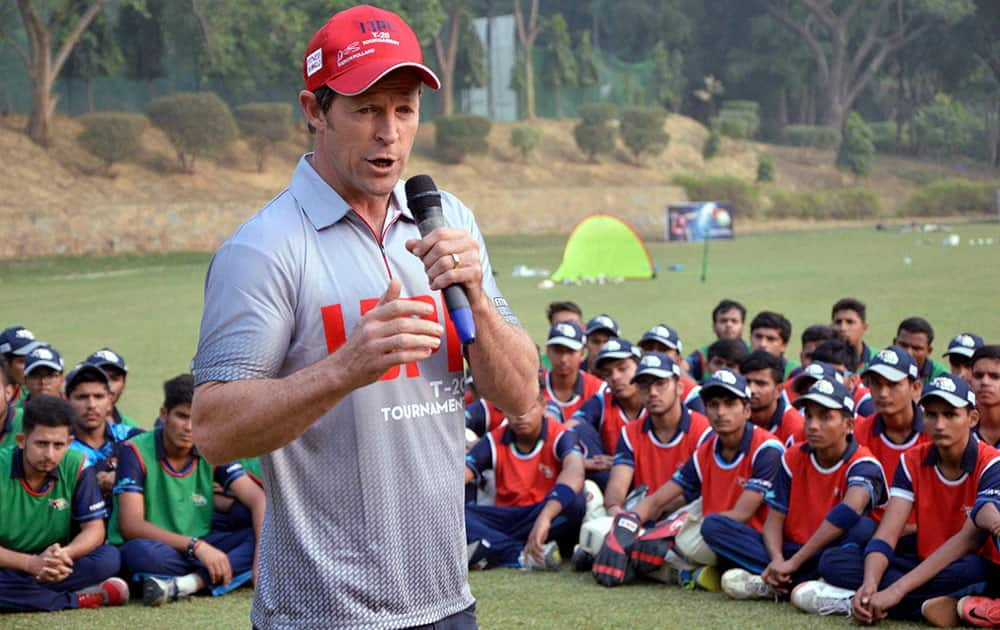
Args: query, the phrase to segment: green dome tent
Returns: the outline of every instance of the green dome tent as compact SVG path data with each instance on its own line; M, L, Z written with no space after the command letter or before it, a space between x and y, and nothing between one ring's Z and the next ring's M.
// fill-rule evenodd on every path
M567 242L561 264L551 277L552 281L575 280L600 277L632 279L651 279L654 275L653 264L643 241L633 228L618 217L605 214L596 214L586 217L577 224Z

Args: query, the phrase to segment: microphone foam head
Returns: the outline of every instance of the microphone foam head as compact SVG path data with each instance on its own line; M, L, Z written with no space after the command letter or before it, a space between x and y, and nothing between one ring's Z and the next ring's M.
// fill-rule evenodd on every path
M432 206L440 206L440 195L432 178L427 175L415 175L407 180L405 184L405 191L409 208L413 211L419 211Z

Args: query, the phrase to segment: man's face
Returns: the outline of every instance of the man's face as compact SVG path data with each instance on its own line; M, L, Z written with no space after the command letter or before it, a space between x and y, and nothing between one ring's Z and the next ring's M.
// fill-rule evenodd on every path
M925 431L937 448L944 449L959 445L963 445L970 439L970 430L975 426L979 413L967 407L957 408L937 397L925 399L922 405L924 412L923 416Z
M925 333L919 332L914 333L904 330L900 330L892 343L907 351L913 358L917 364L919 369L923 369L925 360L932 350L928 337Z
M782 389L780 383L775 382L770 369L763 369L744 374L750 388L751 392L750 406L752 411L757 412L769 409L775 403L782 393Z
M100 382L85 382L76 385L69 397L69 402L79 418L79 427L83 430L89 432L101 427L105 424L112 408L111 395L107 386Z
M553 344L546 346L546 352L551 365L551 372L562 377L568 377L574 374L580 369L580 365L583 359L583 350L574 350L562 345Z
M734 339L742 337L744 325L743 319L739 309L734 308L717 314L713 323L713 329L718 339Z
M638 394L637 385L631 382L637 368L636 361L630 358L612 359L602 361L600 365L601 374L607 383L609 388L618 399L631 398Z
M705 403L706 413L713 431L721 436L729 435L741 431L749 418L751 411L749 405L743 400L734 396L717 395L712 397Z
M800 361L803 368L808 366L812 361L813 354L817 347L823 342L817 341L810 341L808 342L804 342L800 354Z
M72 440L69 427L63 426L56 427L36 426L30 433L18 436L17 440L18 444L24 451L24 463L26 464L27 472L48 473L59 466Z
M971 385L976 396L977 404L980 408L994 407L1000 405L1000 359L981 358L972 365L971 374Z
M108 377L112 401L112 405L116 405L122 394L126 386L126 373L118 368L110 365L103 368Z
M855 347L859 345L864 335L868 329L868 324L862 320L860 316L856 311L849 309L845 309L835 312L832 319L832 327L837 330L840 337L847 343Z
M591 361L595 360L601 348L611 336L609 332L605 330L597 330L587 335L586 343L589 355Z
M62 383L62 372L58 371L46 366L38 366L25 377L25 385L31 396L36 397L40 395L46 395L59 396Z
M853 428L853 419L846 416L840 410L830 409L811 400L807 400L803 409L804 427L807 441L812 448L817 450L830 448L836 445L845 443L846 436Z
M920 390L920 383L906 378L896 382L890 380L879 374L872 372L866 376L866 384L870 389L872 397L872 402L877 412L883 415L894 415L902 412L913 403Z
M972 377L971 360L967 357L957 354L949 354L948 356L950 371L953 375L960 377L968 383L972 384Z
M12 385L25 385L24 374L25 356L20 356L12 355L7 359L8 371L8 376Z
M706 364L706 369L707 375L712 375L717 371L723 369L727 369L739 373L739 362L734 361L730 361L718 356L713 356Z
M333 187L349 204L359 199L382 198L390 194L404 172L419 123L420 81L418 74L410 69L391 73L362 94L354 96L336 95L325 117L320 113L314 125L317 129L316 144L316 162Z
M163 421L163 435L165 444L169 444L173 450L182 453L189 452L193 447L191 412L191 405L187 403L180 403L168 411L161 407L161 417Z
M760 327L755 329L751 333L751 346L753 350L763 350L775 356L782 357L786 349L787 345L783 340L778 329Z
M550 326L554 326L556 324L564 322L576 322L582 329L583 325L581 317L576 313L570 310L560 310L552 313L550 320Z
M545 407L544 402L540 400L536 400L525 414L521 416L507 415L509 427L517 438L524 439L528 439L537 438L540 431Z
M661 416L671 411L679 404L678 385L677 378L658 378L646 375L640 378L637 384L639 388L640 398L643 405L650 414Z

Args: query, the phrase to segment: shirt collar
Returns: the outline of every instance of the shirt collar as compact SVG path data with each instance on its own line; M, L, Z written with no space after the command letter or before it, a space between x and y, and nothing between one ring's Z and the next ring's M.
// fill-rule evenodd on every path
M536 445L538 441L545 442L547 435L547 429L548 419L543 413L541 427L538 439L536 441ZM503 434L502 443L506 445L510 445L516 440L513 432L508 425Z
M977 440L981 442L988 443L982 436L979 430L979 424L972 428L972 434ZM997 447L1000 443L1000 439L994 444L991 446Z
M106 420L104 423L104 434L105 444L109 442L115 442L115 437L110 425ZM89 447L79 439L74 429L71 433L76 441L80 443L81 445Z
M921 380L925 380L930 377L933 372L933 362L930 356L927 356L924 361L923 367L920 371L919 377Z
M923 432L924 428L921 408L915 403L911 403L914 411L913 422L913 427L909 437ZM885 430L885 424L881 414L879 412L875 417L872 427L873 434L878 435L883 434Z
M307 217L317 231L330 227L344 218L352 209L348 204L326 181L321 178L308 159L313 154L309 153L301 157L292 176L289 190L302 208ZM404 181L398 181L390 195L389 210L391 215L395 210L401 212L402 216L412 221L413 217L405 201ZM374 228L381 230L381 225Z
M979 441L971 435L961 460L961 469L967 473L971 473L975 470L978 459ZM937 448L932 445L927 454L922 464L929 466L935 466L939 464L940 460L940 455Z
M25 479L25 471L23 461L23 450L19 447L15 447L13 451L12 464L10 477L13 479ZM54 480L59 479L59 467L57 466L47 474L47 480Z
M775 410L772 416L770 426L768 430L774 433L780 428L786 408L783 396L779 396L777 402Z
M736 456L749 453L753 437L753 433L757 427L752 422L748 420L745 425L743 435L740 442ZM719 454L719 450L721 447L721 442L716 440L715 448L716 454Z
M847 448L840 459L841 462L845 462L850 460L858 449L859 445L852 434L847 434L847 440L848 444ZM800 447L803 452L811 454L815 452L808 442L804 442Z
M154 442L155 442L156 456L158 460L164 460L166 456L165 448L163 442L163 427L155 429ZM191 456L196 458L200 456L196 446L192 446Z

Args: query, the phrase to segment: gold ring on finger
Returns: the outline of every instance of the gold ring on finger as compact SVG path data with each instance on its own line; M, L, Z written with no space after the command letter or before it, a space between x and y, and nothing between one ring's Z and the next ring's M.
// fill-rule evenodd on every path
M452 253L451 256L453 263L453 269L458 269L461 265L461 261L457 253Z

